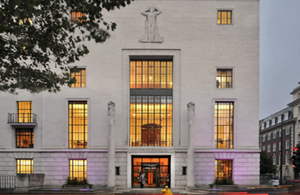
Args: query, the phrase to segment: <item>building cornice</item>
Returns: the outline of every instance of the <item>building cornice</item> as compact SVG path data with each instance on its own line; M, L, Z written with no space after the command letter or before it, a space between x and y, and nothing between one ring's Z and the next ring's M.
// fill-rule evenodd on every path
M297 120L297 118L293 118L289 119L285 121L279 123L271 126L260 131L259 134L267 132L271 130L275 130L274 129L282 126L291 124L295 124Z
M300 98L297 99L288 104L288 106L292 107L300 103ZM300 88L299 87L299 89L300 89Z

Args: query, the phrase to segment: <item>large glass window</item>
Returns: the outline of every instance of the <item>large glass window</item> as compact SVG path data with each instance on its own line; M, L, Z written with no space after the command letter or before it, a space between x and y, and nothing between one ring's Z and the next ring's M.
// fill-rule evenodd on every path
M19 101L18 103L17 101L18 117L18 122L21 123L31 123L32 121L32 102L30 101Z
M34 133L33 129L16 129L16 147L19 148L33 148L34 146Z
M171 181L170 172L170 158L168 157L161 157L163 156L155 157L151 157L147 156L149 157L133 157L132 162L132 171L133 169L132 178L132 187L140 187L139 178L142 173L146 174L145 175L146 181L145 187L151 188L152 187L159 187L170 186L170 179Z
M216 81L216 88L232 88L232 70L226 69L227 70L223 69L219 69L217 70Z
M218 19L217 23L220 24L232 24L232 11L220 10L218 12Z
M143 61L131 60L130 65L130 146L172 146L172 100L173 70L172 61L142 60Z
M32 174L33 172L33 159L17 159L17 174Z
M87 120L88 106L86 101L70 101L69 104L69 148L87 148L87 126L88 122Z
M215 179L220 180L227 179L228 181L232 181L232 160L215 160Z
M233 102L215 102L215 136L216 148L230 149L233 148L233 123L234 115L233 110L234 112L233 105L234 106Z
M81 159L77 160L69 160L69 168L70 172L69 175L71 180L77 178L78 181L83 181L81 180L87 179L87 160Z
M84 68L77 69L79 68L75 69L77 70L71 69L71 78L75 78L76 79L76 83L71 84L71 87L74 88L81 88L86 86L86 69Z

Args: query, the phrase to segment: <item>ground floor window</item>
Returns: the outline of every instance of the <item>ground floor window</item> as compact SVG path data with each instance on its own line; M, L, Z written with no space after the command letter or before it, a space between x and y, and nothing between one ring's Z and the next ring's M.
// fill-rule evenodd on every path
M33 159L17 159L17 174L32 174L33 172Z
M228 179L226 180L231 181L232 181L232 160L215 160L215 179L220 180Z
M146 182L145 186L143 187L151 188L170 186L170 157L168 156L155 156L151 157L136 156L132 157L132 187L136 187L136 188L140 187L139 176L143 173L145 174Z
M16 129L16 147L19 148L33 148L34 144L34 133L33 129Z
M70 172L69 176L71 180L74 180L75 178L79 181L82 181L87 179L87 160L80 159L78 160L70 160L69 163L69 168Z

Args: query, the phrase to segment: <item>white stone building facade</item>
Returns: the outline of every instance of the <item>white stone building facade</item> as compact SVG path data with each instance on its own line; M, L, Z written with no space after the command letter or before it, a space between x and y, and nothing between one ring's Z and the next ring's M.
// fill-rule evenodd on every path
M0 93L0 120L1 124L0 149L0 175L15 175L23 169L22 159L32 173L45 173L45 185L62 185L74 170L85 175L89 183L96 185L131 188L140 187L136 177L143 171L148 179L147 187L161 187L168 184L172 187L190 187L212 184L216 178L233 180L235 184L259 184L259 136L257 132L259 100L259 0L136 0L127 7L105 14L108 21L117 22L117 30L111 33L111 37L104 44L86 43L90 51L89 55L72 65L84 70L78 78L85 84L75 87L63 87L59 93L47 93L31 94L25 91L18 91L18 95ZM81 163L82 169L74 168L72 163ZM108 104L111 100L116 106L108 110ZM193 107L188 111L187 105L191 102Z

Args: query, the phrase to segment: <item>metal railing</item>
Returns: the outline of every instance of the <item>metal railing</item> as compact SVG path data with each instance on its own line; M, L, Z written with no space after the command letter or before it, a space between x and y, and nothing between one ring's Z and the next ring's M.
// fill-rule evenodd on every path
M0 189L8 189L15 188L16 186L16 176L10 176L0 175Z
M8 123L37 123L37 115L33 113L8 113Z

